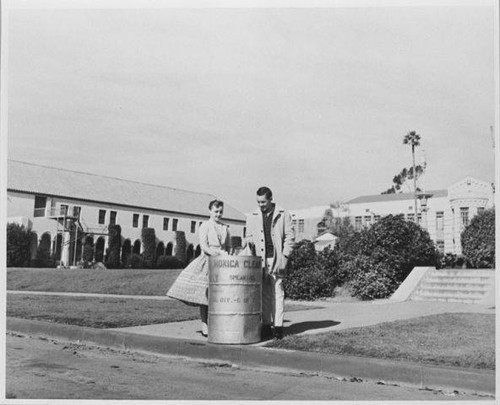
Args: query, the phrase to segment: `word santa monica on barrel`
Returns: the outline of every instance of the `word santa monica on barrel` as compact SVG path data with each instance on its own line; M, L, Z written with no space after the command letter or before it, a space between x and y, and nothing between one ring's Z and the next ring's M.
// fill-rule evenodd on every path
M240 266L240 261L236 259L217 259L212 262L215 266L216 266L220 268L239 268ZM243 268L260 268L261 264L260 260L254 259L243 260Z

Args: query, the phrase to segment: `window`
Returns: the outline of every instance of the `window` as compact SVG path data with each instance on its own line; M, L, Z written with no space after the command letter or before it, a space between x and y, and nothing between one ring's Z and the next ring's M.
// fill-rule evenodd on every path
M422 214L420 213L418 213L417 218L417 223L420 224L422 223Z
M106 210L99 210L99 214L98 221L99 224L105 224L105 222ZM62 210L62 205L61 208Z
M143 215L143 222L142 226L143 228L147 228L148 226L149 219L149 215Z
M304 231L304 221L305 223L304 219L299 219L298 224L298 231L299 233L303 233Z
M173 231L177 231L178 221L178 219L173 219L172 228Z
M440 252L444 252L444 241L442 240L437 240L436 243L437 248Z
M380 220L381 216L379 215L375 215L374 218L375 223L376 222Z
M81 211L81 207L79 206L74 206L73 209L73 216L77 218L81 217L80 216Z
M70 213L68 212L69 206L66 204L61 204L60 207L60 215L67 215Z
M478 207L477 210L477 214L480 214L484 212L485 211L485 207Z
M415 214L411 213L407 214L407 220L410 221L414 222L415 220Z
M243 230L243 236L245 239L246 235L246 227L244 227Z
M115 225L116 224L116 220L117 212L115 211L110 211L110 220L109 224L111 225Z
M135 228L139 227L138 226L139 218L139 214L133 214L133 222L132 226Z
M370 216L365 216L365 223L367 226L371 225L372 217Z
M195 233L196 227L196 221L191 221L191 233Z
M163 230L168 230L169 224L169 219L168 217L164 217L163 220Z
M37 196L35 196L34 207L34 217L41 217L45 216L45 212L47 200L47 197Z
M292 220L292 225L294 229L296 228L297 224L297 220L295 219Z
M440 211L436 212L436 230L444 230L444 212Z
M460 210L461 217L462 223L463 226L467 226L469 223L469 208L467 207L461 207Z
M201 220L199 223L199 228L201 226L203 222Z
M361 229L362 225L362 217L360 216L356 216L355 219L355 229Z

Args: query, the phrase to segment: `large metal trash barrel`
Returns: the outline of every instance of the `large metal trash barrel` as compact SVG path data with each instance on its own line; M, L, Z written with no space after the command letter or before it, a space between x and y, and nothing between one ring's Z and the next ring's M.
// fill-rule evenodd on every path
M208 319L208 342L222 344L247 344L259 342L261 338L262 294L262 265L260 257L250 256L215 256L209 258Z

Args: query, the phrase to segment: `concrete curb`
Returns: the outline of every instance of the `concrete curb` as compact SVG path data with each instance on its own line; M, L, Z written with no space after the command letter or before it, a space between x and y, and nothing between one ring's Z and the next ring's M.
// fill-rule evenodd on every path
M128 333L109 329L98 329L7 317L7 330L28 335L36 335L97 344L102 346L195 358L226 362L245 367L261 367L303 371L349 378L354 377L371 381L416 386L423 388L459 390L481 394L495 395L495 371L429 366L406 362L348 356L325 355L320 353L303 352L247 346L217 345L194 341Z

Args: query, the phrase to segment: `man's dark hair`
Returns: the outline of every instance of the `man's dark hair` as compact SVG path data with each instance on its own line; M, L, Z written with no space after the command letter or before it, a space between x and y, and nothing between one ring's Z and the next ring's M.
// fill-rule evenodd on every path
M213 206L217 207L215 208L224 207L224 205L223 201L219 200L215 199L217 200L212 200L209 204L209 210L211 210Z
M271 200L272 198L272 191L267 187L263 186L258 189L256 194L259 196L261 196L265 195L268 200Z

